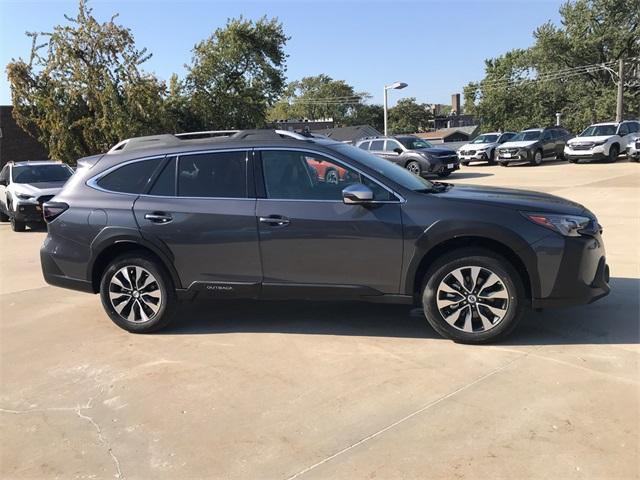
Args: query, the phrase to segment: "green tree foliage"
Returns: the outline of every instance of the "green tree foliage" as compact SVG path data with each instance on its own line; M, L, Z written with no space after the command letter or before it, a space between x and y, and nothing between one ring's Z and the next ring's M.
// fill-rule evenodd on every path
M348 117L354 115L356 110L368 96L366 93L357 93L353 87L342 80L336 80L325 74L314 76L305 77L300 80L289 83L280 100L269 113L268 118L272 121L287 119L300 118L315 120L331 118L339 125L345 123Z
M369 125L381 132L383 132L384 126L384 110L382 105L374 104L359 104L354 107L352 114L344 118L343 125L347 126L354 125Z
M394 107L391 108L388 113L388 129L390 134L414 133L426 130L428 127L428 122L432 115L428 105L417 103L415 97L407 97L399 100Z
M193 58L183 85L174 103L181 104L180 96L185 96L190 115L180 127L184 128L207 130L211 129L252 128L264 125L267 112L282 92L285 85L286 56L284 49L287 40L281 23L276 20L263 18L255 22L241 18L229 20L224 28L219 28L207 39L198 43L193 50Z
M79 157L104 151L123 138L153 133L166 128L163 101L166 85L153 76L143 72L140 67L150 56L145 49L139 50L135 47L133 36L129 30L115 23L115 16L102 24L92 16L92 10L81 0L76 18L66 17L68 24L55 26L51 33L29 33L33 40L30 60L12 60L7 67L14 108L13 115L19 125L37 138L48 148L51 157L71 162Z
M640 54L640 0L576 0L567 2L560 8L561 26L545 23L534 32L535 43L531 48L524 50L513 50L500 57L486 61L485 78L480 82L468 84L464 89L465 111L481 117L485 129L519 129L534 125L546 125L554 123L556 111L563 113L563 124L573 131L580 131L588 124L596 121L609 120L615 118L617 85L617 60L623 58L630 72L632 63L637 65ZM626 117L640 116L640 88L630 84L625 90ZM598 68L575 70L581 66L607 63L608 69ZM532 77L544 80L531 81Z

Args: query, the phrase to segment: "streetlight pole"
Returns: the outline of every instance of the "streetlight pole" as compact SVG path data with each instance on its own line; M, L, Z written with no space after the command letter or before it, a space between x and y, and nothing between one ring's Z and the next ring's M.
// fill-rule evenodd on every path
M385 85L383 90L384 104L384 135L387 136L388 134L388 126L387 128L388 123L387 114L388 110L387 101L388 97L387 92L390 89L402 89L408 86L405 82L395 82L389 85Z

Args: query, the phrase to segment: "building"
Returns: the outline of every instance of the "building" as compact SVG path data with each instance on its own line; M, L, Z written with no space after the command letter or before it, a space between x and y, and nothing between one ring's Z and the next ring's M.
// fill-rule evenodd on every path
M47 150L34 138L28 134L17 125L12 115L13 106L0 106L0 168L9 161L41 160L49 158Z
M472 125L474 126L469 126L449 128L444 128L433 131L414 134L417 136L435 144L441 143L462 142L467 142L477 136L479 132L479 125Z
M382 136L383 134L372 127L368 125L360 125L358 126L352 126L331 128L317 131L315 133L321 134L331 138L332 139L345 143L354 143L361 138Z

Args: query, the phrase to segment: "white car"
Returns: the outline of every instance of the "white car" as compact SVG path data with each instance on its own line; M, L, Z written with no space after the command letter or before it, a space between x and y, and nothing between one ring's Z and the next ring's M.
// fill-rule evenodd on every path
M495 151L496 147L508 141L517 134L515 132L493 132L483 134L478 136L470 142L464 145L457 150L458 156L462 164L466 166L471 162L480 161L485 161L491 164L495 163Z
M605 160L611 162L615 162L620 154L625 152L627 147L628 143L640 133L640 122L632 120L618 123L612 122L594 124L585 129L582 133L567 142L564 151L564 155L570 162L575 163L581 160Z
M42 204L48 201L56 195L73 173L72 169L63 162L47 161L10 162L5 165L0 172L0 221L10 221L13 231L24 231L27 224L43 224L42 209Z
M630 141L629 141L627 145L626 154L629 160L633 161L640 162L640 136L637 136Z

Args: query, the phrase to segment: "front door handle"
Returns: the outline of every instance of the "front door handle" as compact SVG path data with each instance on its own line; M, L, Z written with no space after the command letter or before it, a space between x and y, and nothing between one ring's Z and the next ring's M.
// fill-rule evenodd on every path
M284 216L276 215L272 215L267 217L259 217L260 224L261 223L267 224L273 226L286 226L290 224L290 220Z
M172 216L166 213L162 212L153 212L145 214L144 218L154 223L163 224L169 223L173 220Z

